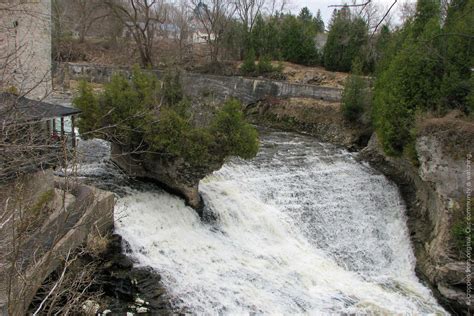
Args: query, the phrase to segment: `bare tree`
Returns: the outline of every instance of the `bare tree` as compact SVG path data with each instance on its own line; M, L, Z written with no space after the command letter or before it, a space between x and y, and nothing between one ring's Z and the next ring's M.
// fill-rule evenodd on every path
M416 4L415 2L405 1L401 3L399 7L399 17L401 21L402 24L406 22L406 21L414 16L416 12Z
M87 34L92 26L96 23L106 18L111 13L105 8L103 0L75 0L70 3L74 9L76 22L76 27L79 37L79 42L83 43Z
M107 0L105 2L111 9L114 14L121 22L131 35L137 46L138 51L140 55L141 65L145 67L154 65L154 47L157 31L158 33L161 24L165 23L167 16L167 7L163 0L125 0L121 1Z
M268 15L272 16L277 13L281 13L285 11L290 3L290 0L268 0L268 2L266 6L266 11Z
M192 11L189 7L186 0L182 0L177 4L170 8L169 20L178 30L175 39L178 49L178 58L181 62L189 49L189 39L191 32L190 22L192 19Z
M230 21L236 10L235 4L229 1L223 0L191 0L191 3L194 7L194 13L196 18L206 32L206 41L209 47L210 59L211 63L218 62L220 46L223 35Z
M250 33L252 30L257 16L262 13L262 9L263 9L266 2L265 0L236 0L235 2L237 15L243 24L246 29L246 32Z

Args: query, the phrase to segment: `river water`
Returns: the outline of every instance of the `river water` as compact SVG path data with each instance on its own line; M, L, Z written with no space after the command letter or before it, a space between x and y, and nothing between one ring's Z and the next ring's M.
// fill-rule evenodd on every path
M107 161L108 145L99 141L81 143L88 154L80 169L80 174L98 185L114 191L120 196L116 209L116 230L130 245L130 255L140 266L151 266L160 273L176 310L197 314L374 314L445 314L428 289L420 283L414 272L415 260L407 231L404 205L396 186L370 167L355 160L356 155L333 145L318 142L313 138L286 132L264 131L261 136L261 149L257 157L250 161L232 159L220 170L201 181L200 190L206 204L206 212L213 220L204 222L182 200L151 185L138 185L131 182Z

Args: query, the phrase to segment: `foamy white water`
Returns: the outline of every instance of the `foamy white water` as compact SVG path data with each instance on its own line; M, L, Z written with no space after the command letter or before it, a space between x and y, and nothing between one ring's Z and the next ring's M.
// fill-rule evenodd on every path
M251 161L232 160L219 171L202 181L200 189L208 209L217 219L211 223L203 223L194 210L185 206L182 200L158 190L148 190L127 195L119 200L116 210L118 215L117 230L130 245L133 257L140 265L152 267L160 272L177 308L198 314L245 314L252 313L283 314L336 314L345 313L368 314L445 314L428 289L421 284L414 274L415 261L408 237L403 204L396 187L381 175L355 161L352 154L331 145L315 143L314 139L294 134L274 132L264 136L262 149L257 158Z

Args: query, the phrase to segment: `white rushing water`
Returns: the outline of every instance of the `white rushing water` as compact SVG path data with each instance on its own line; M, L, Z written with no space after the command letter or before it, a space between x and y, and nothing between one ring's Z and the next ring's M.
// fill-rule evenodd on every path
M396 187L380 174L354 160L353 155L332 145L317 143L314 139L289 133L270 132L262 137L262 148L257 158L251 161L232 160L221 169L201 182L200 190L208 207L207 212L213 213L217 220L208 223L202 222L194 210L185 206L181 199L157 190L137 191L120 198L116 207L117 231L130 244L132 257L141 265L153 267L160 273L177 309L195 314L247 314L251 313L284 314L338 314L345 313L368 314L444 314L429 290L420 283L414 272L415 261L409 240L403 204Z

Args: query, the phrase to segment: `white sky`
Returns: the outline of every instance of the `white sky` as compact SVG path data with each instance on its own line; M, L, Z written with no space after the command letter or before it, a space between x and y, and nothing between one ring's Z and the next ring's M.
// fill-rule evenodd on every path
M331 17L334 8L327 7L330 5L337 5L347 3L352 3L352 0L290 0L289 8L292 12L296 14L305 6L309 8L313 15L316 15L317 10L320 9L323 19L325 23L326 27ZM401 3L406 2L411 2L415 0L398 0L396 5L392 9L392 22L396 24L399 19L399 13L398 8ZM373 3L378 6L383 10L387 10L394 0L373 0ZM357 0L356 4L357 3L364 3L366 0Z

